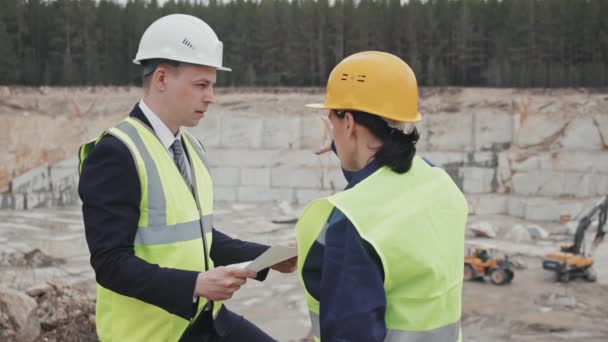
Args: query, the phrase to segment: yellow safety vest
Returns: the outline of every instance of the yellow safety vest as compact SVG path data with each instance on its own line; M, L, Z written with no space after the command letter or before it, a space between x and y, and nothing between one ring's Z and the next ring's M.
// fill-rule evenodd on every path
M298 245L298 267L302 283L302 269L310 248L315 241L324 244L328 218L334 208L339 209L352 223L362 238L374 248L381 260L385 277L384 286L387 303L385 318L387 333L385 341L396 342L433 342L460 341L461 294L462 290L465 228L468 212L467 203L462 193L443 169L431 167L416 155L410 170L403 174L398 174L384 166L352 188L329 197L314 201L306 207L296 226ZM316 341L321 341L319 321L319 301L305 291Z
M100 137L82 146L79 153L81 172L86 159L103 135L109 134L117 138L129 148L138 172L141 191L140 214L134 245L135 255L151 264L156 264L162 267L202 272L213 267L213 263L209 255L212 243L213 197L213 188L205 153L199 142L190 134L182 129L185 147L189 154L192 179L192 192L180 173L171 157L154 132L146 125L137 119L129 117L106 132ZM137 299L119 294L98 284L97 289L96 317L97 333L101 341L130 341L177 341L190 322L160 308ZM200 297L197 316L205 306L207 299ZM214 302L214 317L221 309L221 302Z

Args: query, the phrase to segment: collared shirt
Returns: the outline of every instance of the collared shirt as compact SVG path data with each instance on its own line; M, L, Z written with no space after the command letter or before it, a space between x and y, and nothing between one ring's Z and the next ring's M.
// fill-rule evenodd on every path
M181 127L176 136L174 135L164 122L159 118L157 114L152 111L145 103L142 98L139 103L140 108L150 123L154 131L161 142L173 160L174 154L171 148L175 140L181 139ZM191 174L190 166L188 158L185 158L187 169L189 179L192 179Z

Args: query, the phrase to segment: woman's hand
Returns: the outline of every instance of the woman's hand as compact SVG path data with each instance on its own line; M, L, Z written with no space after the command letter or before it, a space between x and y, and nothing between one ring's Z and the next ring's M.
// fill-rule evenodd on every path
M324 116L319 116L322 121L324 125L324 129L323 138L324 142L315 152L315 154L320 155L328 152L331 151L331 146L333 139L333 128L331 123L328 117Z

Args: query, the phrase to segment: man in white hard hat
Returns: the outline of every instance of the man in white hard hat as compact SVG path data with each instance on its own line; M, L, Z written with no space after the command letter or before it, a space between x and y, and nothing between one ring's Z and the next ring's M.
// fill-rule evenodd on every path
M144 96L127 118L93 141L83 145L80 150L80 177L79 193L82 200L86 236L97 281L96 325L99 338L104 341L275 341L271 337L243 318L226 309L221 301L228 299L251 277L262 281L268 273L224 266L254 259L265 251L268 246L232 239L213 228L213 188L206 155L201 142L180 127L197 125L215 99L213 90L217 70L231 71L222 65L222 44L212 29L203 21L193 16L175 14L161 18L150 25L143 35L134 62L142 65L144 77ZM281 272L294 272L296 260L289 260L272 267Z

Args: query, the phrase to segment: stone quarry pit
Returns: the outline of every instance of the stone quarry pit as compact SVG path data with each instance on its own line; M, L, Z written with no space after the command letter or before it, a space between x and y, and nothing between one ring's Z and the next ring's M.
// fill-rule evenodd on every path
M463 300L463 329L465 341L608 341L608 242L594 252L599 279L594 284L579 280L561 284L541 268L542 256L571 240L573 224L559 224L560 216L575 219L608 190L608 93L581 89L539 90L454 88L422 88L419 154L447 170L468 197L470 212L466 244L489 244L518 261L524 267L517 270L513 284L498 287L486 282L465 282ZM76 190L78 178L74 156L80 143L94 137L126 114L141 95L136 88L0 88L0 143L3 147L0 162L0 341L95 341L94 326L95 287ZM218 102L193 132L203 141L213 165L216 198L217 228L238 238L279 245L294 240L293 224L272 224L273 218L294 218L309 200L337 191L345 185L335 156L315 156L312 152L325 138L320 119L302 106L322 99L322 89L219 89ZM306 341L310 331L304 297L296 276L273 273L265 283L250 282L227 304L281 341Z

